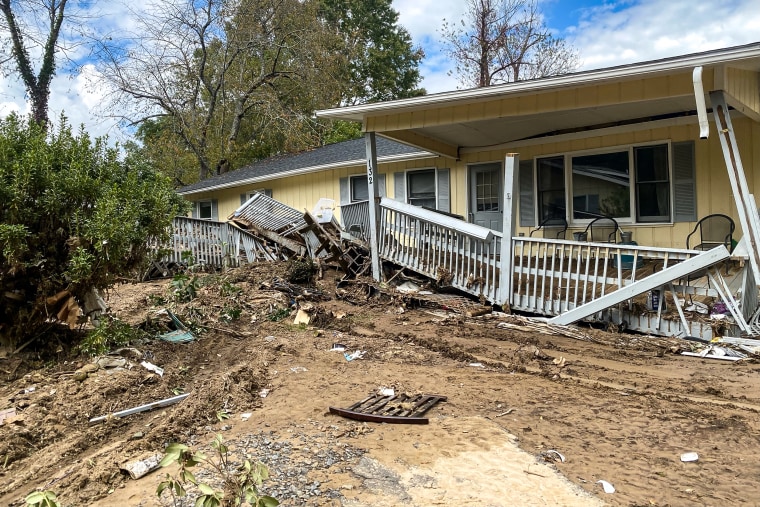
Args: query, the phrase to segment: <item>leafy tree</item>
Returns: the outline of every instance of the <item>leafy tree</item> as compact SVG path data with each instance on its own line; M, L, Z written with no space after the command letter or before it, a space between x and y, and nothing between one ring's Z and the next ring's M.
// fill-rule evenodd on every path
M447 51L456 64L455 71L462 85L481 87L572 72L578 65L578 55L563 39L555 38L544 24L537 6L537 0L467 0L467 12L459 27L445 21L441 31Z
M13 61L24 84L31 103L32 116L39 124L48 124L48 106L51 82L55 74L56 66L56 55L61 28L66 17L65 12L68 0L40 0L36 2L28 2L13 0L0 0L0 8L5 24L0 26L6 30L6 35L10 40L11 53L4 58L0 55L0 63L5 64L6 61ZM32 49L41 51L41 60L40 67L36 76L34 71L28 43L32 43ZM38 27L25 21L27 17L35 21L41 18L46 19L48 26ZM38 16L38 11L44 11L45 16Z
M113 110L134 125L156 119L161 136L149 138L180 141L181 151L191 153L196 159L200 179L250 161L253 156L266 156L282 151L297 150L314 144L314 122L311 118L313 109L338 102L338 88L333 80L340 56L339 41L316 17L317 0L249 0L245 2L222 0L163 0L139 18L139 31L128 39L104 41L101 47L104 75L115 91Z
M382 101L424 95L424 89L418 88L421 78L418 67L425 54L422 49L413 47L409 32L398 24L398 12L393 9L391 0L322 0L322 15L345 43L345 58L342 77L343 91L342 102L349 104Z
M120 161L117 149L108 147L105 138L92 140L82 131L74 135L63 117L55 132L50 134L33 120L25 121L14 114L0 120L0 343L12 344L25 337L33 336L46 326L51 310L46 299L66 290L81 303L91 288L103 289L141 265L146 258L148 237L165 238L172 217L185 210L186 204L173 190L166 177L155 172L143 160L131 155Z

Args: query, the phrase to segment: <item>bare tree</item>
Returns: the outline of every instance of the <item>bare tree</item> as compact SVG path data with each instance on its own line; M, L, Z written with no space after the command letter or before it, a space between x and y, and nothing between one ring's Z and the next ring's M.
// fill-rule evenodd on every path
M567 45L563 39L555 38L544 24L535 0L467 0L467 12L459 27L444 20L441 32L447 53L456 63L455 72L462 85L481 87L571 72L578 67L578 56L576 51Z
M58 43L65 16L67 0L43 0L27 3L8 0L0 0L0 8L4 22L0 27L0 34L9 40L10 50L0 57L0 63L4 64L9 61L13 61L23 82L31 102L32 116L38 124L48 124L48 107L51 82L56 72L56 53L59 49ZM39 70L35 75L29 45L42 51ZM45 17L45 21L40 22L41 17Z
M316 3L297 0L162 0L137 16L139 28L134 36L101 44L102 70L112 92L112 111L134 126L150 120L169 130L198 161L200 179L227 168L255 139L268 135L293 136L311 117L307 112L315 105L303 103L310 100L322 104L322 96L338 92L329 85L330 56L312 50L324 46L315 41L325 34L316 21ZM321 80L316 78L316 70L322 66L326 71ZM312 86L309 94L298 94L308 85ZM244 132L245 142L238 142Z

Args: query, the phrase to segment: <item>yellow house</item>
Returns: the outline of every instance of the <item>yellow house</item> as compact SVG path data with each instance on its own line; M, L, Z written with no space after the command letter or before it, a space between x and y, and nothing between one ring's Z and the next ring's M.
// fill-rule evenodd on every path
M622 231L630 232L637 244L663 247L686 248L686 238L699 218L712 214L728 214L736 223L736 238L744 233L728 173L719 135L712 120L709 92L721 90L728 104L738 146L737 157L743 162L750 193L760 192L760 42L742 46L659 60L483 88L435 94L416 98L319 111L317 116L361 122L365 131L423 149L447 158L451 173L451 212L500 231L502 221L503 165L507 153L519 154L519 197L517 233L527 234L543 220L560 214L569 224L568 234L584 230L595 216L613 216ZM706 103L711 132L708 139L700 139L699 102Z
M269 158L232 172L219 175L179 189L179 193L193 202L192 217L223 221L256 192L261 192L297 210L312 210L320 199L332 199L337 206L336 215L340 217L340 205L366 200L368 196L365 139L358 139L333 144L298 153ZM450 160L443 156L388 139L380 138L377 143L377 155L380 171L378 182L381 195L386 195L386 180L391 182L390 195L395 195L392 181L408 178L410 182L410 199L416 203L425 204L448 212L448 191L440 190L448 186Z

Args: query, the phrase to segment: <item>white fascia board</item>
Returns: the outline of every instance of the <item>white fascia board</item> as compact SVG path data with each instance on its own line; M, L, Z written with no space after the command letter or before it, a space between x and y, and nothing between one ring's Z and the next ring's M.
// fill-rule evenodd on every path
M754 58L760 58L760 42L749 45L647 62L607 68L533 80L458 91L445 92L412 98L316 111L316 116L353 121L363 121L365 117L371 114L397 112L447 104L454 102L461 103L502 96L526 94L571 86L583 85L644 75L677 71L692 71L694 67L729 63Z
M181 195L189 195L208 192L228 188L232 188L249 184L254 184L289 177L327 170L337 169L359 165L366 166L366 159L357 159L355 160L337 163L306 167L280 173L249 178L224 183L184 192L177 192ZM415 152L413 153L384 156L378 158L378 164L384 164L396 162L410 161L431 158L440 158L440 156L429 152Z

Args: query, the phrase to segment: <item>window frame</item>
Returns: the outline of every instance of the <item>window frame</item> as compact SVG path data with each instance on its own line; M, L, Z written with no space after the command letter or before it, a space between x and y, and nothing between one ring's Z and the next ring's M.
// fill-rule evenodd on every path
M353 203L367 201L369 200L368 178L366 174L358 174L354 175L350 175L348 183L349 191L349 203ZM364 189L366 189L368 198L364 199L357 199L354 192L354 182L359 180L363 180Z
M198 219L203 220L212 221L214 214L214 203L213 199L203 199L201 200L195 201L196 210L197 210L196 214ZM208 204L209 213L209 217L201 217L201 210L203 204Z
M405 191L405 203L415 206L424 207L426 206L415 204L410 201L413 199L411 190L410 177L415 174L419 174L429 172L433 174L433 187L434 189L432 198L433 202L433 207L427 206L438 211L438 199L439 195L438 182L438 169L434 167L430 168L425 168L406 170L404 175ZM414 197L414 199L432 199L429 197Z
M574 157L621 152L628 152L628 172L630 184L629 188L630 198L629 203L630 213L627 218L615 218L620 224L636 225L674 224L674 185L672 140L669 139L583 150L546 154L534 157L533 162L535 209L536 217L539 222L545 218L541 204L541 181L538 169L540 160L562 157L563 163L565 212L568 223L572 226L585 226L594 219L575 218L572 172L572 161ZM668 213L667 220L640 220L638 212L638 185L635 152L637 148L645 148L652 146L665 146L667 157Z

